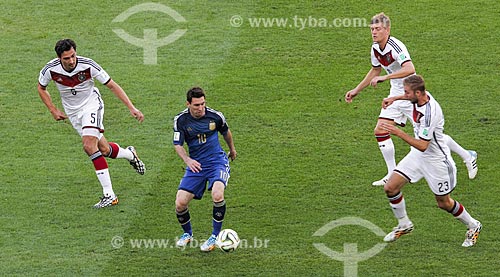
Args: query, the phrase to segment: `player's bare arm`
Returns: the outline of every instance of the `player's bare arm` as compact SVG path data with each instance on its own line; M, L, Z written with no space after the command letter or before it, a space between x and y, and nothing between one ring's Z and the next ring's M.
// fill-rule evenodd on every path
M354 97L358 95L361 91L369 85L370 85L370 81L377 76L379 76L381 72L382 68L380 67L372 67L365 77L354 89L347 92L345 96L345 100L347 103L351 103Z
M183 160L190 169L192 171L196 173L200 172L202 170L201 165L199 162L189 157L184 147L180 145L174 145L174 148L179 157Z
M385 109L389 106L395 101L400 100L408 100L408 98L404 95L400 95L398 96L388 97L383 99L382 102L382 108Z
M427 149L430 143L430 141L422 140L423 139L418 139L408 134L394 125L386 123L382 123L381 122L380 127L391 134L399 137L405 141L407 143L417 149L423 152Z
M227 132L223 137L227 144L229 148L229 157L230 157L232 161L236 159L237 155L237 153L234 146L232 134L230 130L227 131Z
M143 122L144 118L144 116L141 111L136 108L135 107L123 89L115 82L111 79L106 85L116 96L118 98L126 105L130 112L132 116L138 120L139 122Z
M391 79L395 79L404 78L416 72L413 63L410 61L408 61L403 63L401 69L393 73L381 76L377 76L372 79L371 80L370 85L376 88L377 84L377 83L385 81Z
M58 121L63 120L68 118L66 114L57 108L54 104L49 93L46 88L38 84L37 88L39 93L40 98L47 107L51 113L54 119Z

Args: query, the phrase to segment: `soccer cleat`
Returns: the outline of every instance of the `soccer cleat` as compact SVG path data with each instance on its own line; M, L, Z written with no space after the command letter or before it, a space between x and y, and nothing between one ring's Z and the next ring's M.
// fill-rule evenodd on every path
M205 252L209 252L215 249L216 245L216 237L215 235L211 235L200 247L201 251Z
M408 234L412 232L414 228L413 224L411 222L406 226L398 226L392 229L394 230L392 231L384 237L384 241L387 242L392 242L396 240L403 235Z
M132 166L136 171L138 173L142 175L144 175L146 169L144 164L139 158L134 147L132 146L128 146L127 149L131 151L134 157L130 162L130 163Z
M114 197L110 196L104 196L100 198L100 201L93 206L94 208L98 209L107 207L117 205L118 203L119 202L117 197L115 195Z
M192 235L191 235L188 233L183 233L180 237L178 241L176 242L176 246L179 247L184 247L192 241L193 239Z
M482 224L478 221L478 223L476 227L474 228L468 229L466 233L466 238L463 243L462 246L465 247L470 247L476 244L477 240L477 239L482 228Z
M478 171L477 162L477 153L474 151L470 150L468 151L471 155L471 156L470 160L466 161L464 159L464 162L468 170L468 173L469 179L473 179L475 178Z
M383 186L388 182L389 176L390 175L386 175L385 177L379 180L373 182L372 185L375 186Z

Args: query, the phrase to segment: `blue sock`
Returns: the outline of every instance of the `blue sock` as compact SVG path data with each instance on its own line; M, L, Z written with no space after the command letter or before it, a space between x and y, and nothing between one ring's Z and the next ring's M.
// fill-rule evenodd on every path
M188 209L186 209L186 210L178 212L179 211L176 211L176 215L179 223L180 223L182 228L184 231L184 233L190 233L188 234L192 235L192 229L190 219L190 214Z
M214 202L213 211L213 230L212 235L217 236L220 232L221 231L224 218L226 210L226 204L225 200L223 200L219 202Z

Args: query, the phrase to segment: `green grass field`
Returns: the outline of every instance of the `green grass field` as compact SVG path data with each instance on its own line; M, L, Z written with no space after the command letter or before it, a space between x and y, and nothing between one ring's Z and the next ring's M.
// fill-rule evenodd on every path
M371 182L384 176L386 168L372 133L382 98L388 94L389 83L366 89L350 106L343 101L344 93L356 86L370 68L369 52L371 43L369 26L314 27L311 19L368 19L382 10L392 18L392 35L404 41L418 72L423 75L432 94L440 102L446 117L446 132L464 147L478 151L479 174L475 180L468 180L466 168L458 156L454 156L458 170L458 185L453 194L484 226L477 245L468 250L461 247L466 227L438 208L431 192L423 180L404 189L408 212L416 231L385 247L380 253L357 264L358 276L498 276L500 265L498 261L500 209L499 165L500 125L497 105L500 85L498 39L500 32L498 1L389 1L376 5L371 1L156 1L182 14L187 22L177 22L168 15L157 11L136 13L123 22L112 22L118 15L142 1L24 1L4 0L0 6L0 113L1 154L0 163L0 275L209 276L344 276L344 263L322 253L312 244L321 242L335 252L343 252L346 244L354 244L361 253L382 242L382 238L361 226L341 226L320 237L312 235L329 222L347 217L365 219L389 233L396 223L382 188L371 187ZM235 253L201 253L196 244L181 251L172 246L181 232L174 211L175 194L184 166L172 146L172 118L185 107L185 91L196 84L207 90L209 106L224 112L233 133L239 157L232 164L231 180L225 195L228 206L224 227L237 230L244 243ZM68 123L54 121L36 91L39 70L54 56L54 42L67 36L76 40L79 55L93 58L122 86L147 119L139 125L108 89L99 84L106 104L106 137L124 146L134 145L149 169L144 176L137 175L125 160L108 160L114 188L120 199L120 205L99 211L91 208L102 192L91 163L82 150L80 138ZM188 32L173 43L157 49L157 64L144 64L143 49L121 39L112 30L119 28L140 39L144 29L156 28L160 39L181 28ZM211 200L207 197L190 205L195 238L204 241L211 232ZM252 27L248 18L287 18L291 24L293 17L310 20L308 27ZM398 160L406 154L409 146L395 138ZM55 103L61 108L58 92L52 82L49 88ZM237 15L243 19L241 27L232 27L229 20ZM141 240L164 244L137 246ZM114 247L121 237L124 245Z

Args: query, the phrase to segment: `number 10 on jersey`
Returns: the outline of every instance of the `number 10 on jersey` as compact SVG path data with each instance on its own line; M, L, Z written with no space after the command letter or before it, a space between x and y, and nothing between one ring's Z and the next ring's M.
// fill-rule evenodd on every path
M203 144L206 143L206 134L199 134L197 135L199 143L199 144Z

